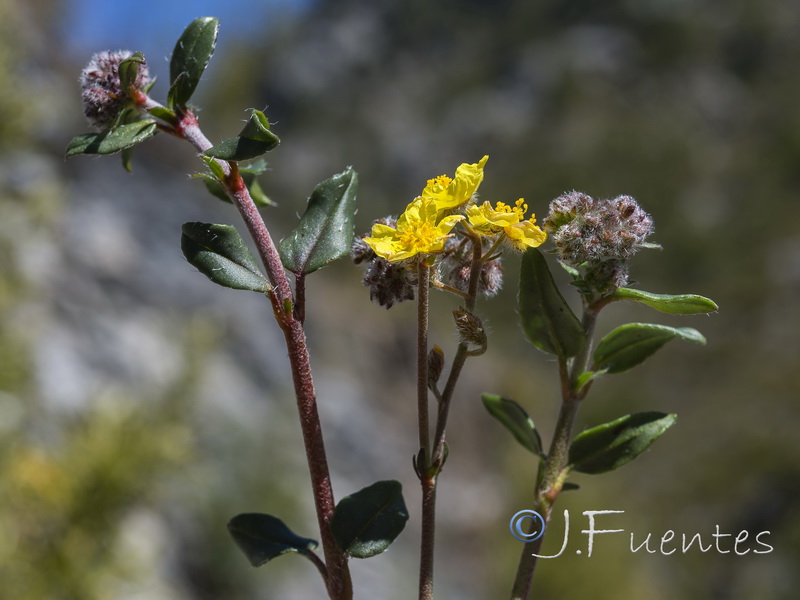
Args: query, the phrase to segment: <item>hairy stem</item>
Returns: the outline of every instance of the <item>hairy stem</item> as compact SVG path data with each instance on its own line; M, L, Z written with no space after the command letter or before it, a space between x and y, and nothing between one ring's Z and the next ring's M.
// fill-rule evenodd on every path
M432 600L433 590L436 496L437 478L445 459L445 437L450 405L458 378L469 355L469 347L465 341L460 341L444 390L438 400L438 406L434 439L431 453L425 453L430 457L426 472L420 474L422 490L422 521L419 600ZM474 310L482 264L482 244L479 236L472 234L473 256L467 293L465 297L465 308L469 313ZM425 394L427 411L427 367L426 370L426 387ZM420 286L420 298L423 296Z
M230 197L240 214L256 246L273 289L268 295L278 323L284 333L308 464L327 573L325 581L329 597L333 600L351 600L352 586L346 556L337 546L330 530L330 523L335 505L319 415L303 323L293 312L294 301L290 284L273 240L239 173L237 163L221 161L221 165L226 175L224 183ZM171 133L186 140L200 153L213 146L200 129L194 114L189 111L182 117Z
M539 467L545 471L540 480L535 493L534 510L542 516L545 524L549 523L553 505L560 490L559 482L561 473L567 462L572 429L580 402L577 399L563 402L560 409L548 457L544 464ZM536 540L526 543L523 548L513 586L511 596L512 600L527 600L529 593L533 576L544 535Z
M559 372L561 385L562 401L551 444L546 460L541 465L534 498L534 510L540 514L545 524L549 523L553 506L561 490L564 478L563 474L568 462L569 449L575 419L581 402L588 392L590 384L577 391L577 378L587 369L591 351L596 320L600 306L585 300L582 324L585 336L585 345L572 361L570 369L565 358L559 358ZM542 536L537 539L524 545L519 562L511 593L511 600L528 600L533 576L544 537Z
M419 446L424 452L425 469L430 461L430 439L428 405L428 369L427 365L428 343L429 309L430 268L425 262L425 256L419 256L418 261L418 300L417 323L417 392L418 414Z
M421 555L420 560L419 600L433 600L433 583L435 536L435 510L436 488L436 475L425 475L421 480L422 489Z

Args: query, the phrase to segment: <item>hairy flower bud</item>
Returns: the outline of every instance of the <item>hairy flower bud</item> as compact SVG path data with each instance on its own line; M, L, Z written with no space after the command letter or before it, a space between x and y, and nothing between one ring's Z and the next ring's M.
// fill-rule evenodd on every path
M380 257L376 257L370 264L362 281L363 285L370 288L370 299L377 302L388 309L392 307L394 303L413 300L415 296L414 287L417 283L415 274L404 265L392 263Z
M130 50L100 52L93 55L90 61L81 73L80 82L85 115L92 126L100 130L107 128L124 108L130 99L128 90L123 88L120 78L119 67L123 61L134 55ZM132 85L135 89L143 90L149 86L152 81L146 63L139 63L137 73Z
M607 200L596 200L585 194L573 191L563 195L551 202L550 213L544 223L558 249L561 259L571 266L577 267L587 262L629 258L640 248L652 231L652 221L649 215L643 211L631 196L621 196Z
M502 287L503 281L503 271L500 258L482 264L481 267L478 280L478 292L487 297L492 297L497 294ZM454 266L447 274L447 283L453 287L465 293L469 291L469 279L471 271L471 264L465 262Z
M461 342L477 346L477 349L470 352L471 355L475 355L482 354L486 349L488 341L486 332L482 322L478 317L471 313L466 311L463 307L458 307L453 313L457 330L458 330Z
M652 232L652 219L637 203L632 197L623 195L613 199L597 200L581 192L571 191L552 201L544 226L557 248L560 259L569 266L585 269L583 281L588 288L600 292L605 292L626 285L628 281L627 260L641 248L645 246L645 240Z
M357 265L363 262L368 262L375 259L377 256L372 249L363 239L363 237L356 237L353 242L350 254L353 261Z
M471 272L473 256L471 244L456 236L446 244L443 256L439 263L439 275L442 281L456 289L465 293L469 293L469 280ZM478 292L487 297L492 297L499 292L503 284L503 269L500 257L482 264L478 280Z

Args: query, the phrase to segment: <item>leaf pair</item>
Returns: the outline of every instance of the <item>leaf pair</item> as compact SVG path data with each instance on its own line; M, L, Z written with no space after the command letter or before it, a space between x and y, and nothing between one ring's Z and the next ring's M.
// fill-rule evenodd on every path
M331 523L331 531L338 547L348 555L357 558L369 558L385 551L404 528L408 515L402 495L401 483L393 480L377 482L341 500L336 506ZM316 541L295 535L279 518L270 515L257 513L246 513L234 517L228 524L229 531L237 545L244 553L255 568L281 555L292 552L308 556L317 545Z
M656 412L644 412L624 416L610 422L586 430L577 435L570 445L568 469L590 474L597 474L614 470L633 460L642 453L676 421L676 415ZM542 459L546 458L544 454L540 437L533 421L522 407L512 400L491 394L483 394L482 399L487 411L510 431L516 440L525 448Z
M586 343L583 327L557 288L544 256L537 249L529 249L522 257L519 298L519 312L524 333L535 346L544 351L564 359L577 355ZM657 324L631 323L617 328L602 339L594 352L591 372L581 375L580 383L584 384L601 373L615 373L624 371L638 365L672 339L681 339L701 344L705 344L705 338L694 328L676 328ZM609 300L632 300L670 314L695 314L712 312L719 308L713 301L698 295L663 295L620 287Z
M296 229L280 243L279 250L283 265L295 274L304 275L315 271L348 253L353 238L355 205L358 183L357 173L349 167L344 171L323 182L317 186L309 199L307 208ZM268 292L272 287L262 274L255 258L235 228L225 225L191 222L182 226L181 247L187 261L214 282L225 287L253 291L261 293Z

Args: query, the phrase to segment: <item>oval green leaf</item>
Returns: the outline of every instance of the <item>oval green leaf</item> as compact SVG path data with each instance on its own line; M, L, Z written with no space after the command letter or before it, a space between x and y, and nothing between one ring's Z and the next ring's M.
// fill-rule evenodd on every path
M344 171L317 185L308 201L308 206L298 225L292 233L279 243L279 252L284 266L290 271L298 275L310 273L349 253L354 234L354 219L358 180L357 172L349 167Z
M331 522L331 531L337 544L341 550L356 558L368 558L383 552L403 530L408 519L408 513L402 495L402 488L399 482L391 480L377 482L343 499L337 504Z
M271 515L256 513L245 513L236 516L228 523L227 528L235 543L242 551L254 567L258 567L283 554L293 552L307 555L319 545L315 540L298 536L291 531L280 519Z
M663 325L639 323L630 323L618 327L602 338L594 353L594 371L604 370L608 373L618 373L629 369L641 363L669 341L676 338L700 344L706 344L706 339L694 328L676 328Z
M195 222L189 222L182 225L181 247L186 260L214 282L225 287L265 293L272 288L261 273L255 258L237 231L233 226Z
M536 347L546 352L565 358L578 354L585 343L583 327L566 302L556 285L543 255L536 249L532 248L525 251L522 258L519 298L519 310L522 326L526 336Z
M482 401L487 411L507 429L522 446L537 456L544 457L541 439L533 421L522 407L514 401L497 395L485 393L482 396Z
M204 155L222 160L235 161L248 160L259 156L275 148L280 142L280 138L270 131L270 126L266 116L262 111L252 110L249 120L238 136L226 139L205 151Z
M690 294L671 295L659 294L628 288L619 288L613 296L613 300L630 300L644 304L662 312L672 314L703 314L718 311L718 305L708 298L702 296Z
M120 125L103 132L79 135L71 140L66 150L66 157L82 154L112 154L139 144L157 133L157 126L155 121L150 118Z
M219 26L219 19L212 17L200 17L191 22L179 38L173 51L170 63L170 78L171 86L168 97L169 109L184 108L193 94L214 52Z
M598 474L614 470L636 458L643 452L671 426L676 422L677 415L657 412L644 412L624 416L615 420L584 431L577 435L570 446L569 453L570 469L589 474Z

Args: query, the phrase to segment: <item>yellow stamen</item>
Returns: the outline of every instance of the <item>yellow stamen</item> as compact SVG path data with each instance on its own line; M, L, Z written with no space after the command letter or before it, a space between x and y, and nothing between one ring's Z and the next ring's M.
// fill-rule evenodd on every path
M426 248L434 243L438 237L438 233L435 227L426 222L422 222L413 227L402 231L399 241L402 247L416 251L423 248Z
M453 181L450 177L446 175L440 175L440 176L430 179L426 182L428 186L440 186L441 188L445 188Z

